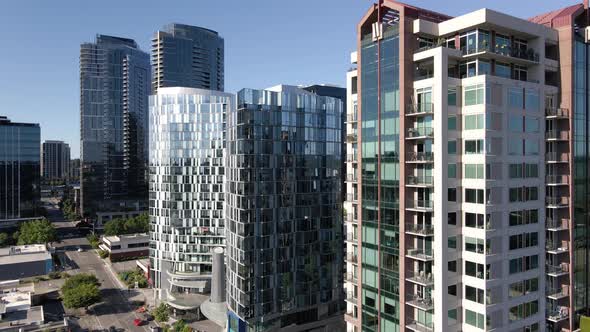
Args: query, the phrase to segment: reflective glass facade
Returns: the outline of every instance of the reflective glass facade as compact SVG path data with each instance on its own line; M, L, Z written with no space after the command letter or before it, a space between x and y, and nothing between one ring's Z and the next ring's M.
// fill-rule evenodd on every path
M399 329L399 175L399 31L397 25L384 25L383 39L373 42L371 34L363 36L361 42L360 74L361 78L361 136L362 216L362 288L360 296L362 297L362 331L377 331L378 316L381 316L380 331L391 331ZM378 104L378 94L380 94L381 105Z
M69 177L70 169L70 146L62 141L45 141L42 146L41 162L42 166L42 177L47 180L65 179Z
M238 94L238 108L228 115L228 170L226 188L227 249L229 326L233 330L241 330L245 325L249 331L296 331L298 324L341 331L343 326L334 327L332 317L342 325L342 312L344 308L342 230L342 156L341 151L343 104L339 99L316 95L296 87L281 86L265 90L243 89Z
M9 219L31 217L35 216L40 197L40 128L38 124L18 123L13 123L5 117L0 116L0 220Z
M234 95L214 91L185 88L161 88L157 95L150 96L150 160L149 181L150 257L155 287L160 289L162 298L167 299L172 294L201 293L209 291L213 248L225 245L225 226L223 214L225 170L224 166L226 113L233 107Z
M131 205L135 208L147 206L147 118L150 77L149 55L141 51L133 40L110 36L98 35L95 42L82 44L80 49L81 123L81 211L87 217L98 211L110 211L129 208L124 205Z
M152 84L154 94L161 87L188 87L224 91L224 39L215 31L206 28L174 23L165 26L155 34L152 43L153 77Z

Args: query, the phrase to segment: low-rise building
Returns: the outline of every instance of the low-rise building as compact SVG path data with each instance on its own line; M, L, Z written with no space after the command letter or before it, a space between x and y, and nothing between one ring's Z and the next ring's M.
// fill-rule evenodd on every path
M37 244L39 245L33 245L13 246L6 248L0 248L0 281L16 279L48 274L49 272L53 271L53 263L51 254L45 245Z
M33 306L32 295L34 292L34 284L20 285L20 280L10 280L0 282L0 332L32 330L39 328L44 322L44 314L42 306Z
M109 252L110 260L118 260L148 256L149 254L149 234L145 233L140 233L134 234L112 236L103 236L99 248Z

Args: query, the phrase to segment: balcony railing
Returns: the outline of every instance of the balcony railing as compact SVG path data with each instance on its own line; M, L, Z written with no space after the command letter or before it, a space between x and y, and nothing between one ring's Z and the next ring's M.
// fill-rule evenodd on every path
M347 157L346 161L349 162L356 162L357 160L357 154L348 154Z
M356 122L358 121L357 118L358 118L357 114L348 114L347 117L347 122L352 123L352 122Z
M351 202L357 202L358 200L358 195L356 194L347 194L346 197L346 201Z
M357 223L357 218L355 218L353 213L349 213L348 215L347 213L346 221L352 223Z
M565 108L560 108L546 107L545 110L545 116L548 117L567 118L569 115L569 109Z
M549 241L547 242L546 243L546 251L551 252L560 253L564 253L568 251L568 245L561 242L553 242Z
M434 278L432 274L433 273L426 273L423 271L414 271L406 273L406 278L411 281L416 283L426 285L430 285L434 284Z
M358 239L357 235L351 232L352 233L347 233L346 236L346 241L353 242L359 241L358 240Z
M413 162L433 162L434 160L434 154L431 152L408 152L406 156L406 161Z
M546 265L546 269L545 270L547 274L555 274L553 275L564 274L569 273L569 267L567 263L563 263L561 264L556 266L554 265Z
M357 136L357 132L350 132L352 133L348 133L346 137L348 142L356 142L358 137Z
M550 153L546 153L545 160L548 162L568 162L569 160L569 155L568 153L554 152L548 152Z
M407 138L418 138L423 137L432 138L434 134L434 131L432 127L421 127L417 128L408 128L407 133Z
M346 257L347 261L353 263L358 263L358 257L357 255L352 253L348 253Z
M568 206L569 204L569 197L555 197L547 196L546 199L546 205L551 206Z
M408 208L423 209L432 209L433 207L433 201L431 200L408 200Z
M356 283L358 279L357 278L355 274L351 273L346 273L345 278L345 279L347 282Z
M434 110L433 104L431 103L417 103L415 104L411 104L407 105L406 111L406 115L418 115L422 114L426 115L427 114L432 114Z
M357 177L356 173L351 173L353 174L347 174L346 177L346 181L349 182L357 182Z
M545 225L546 229L568 229L568 220L566 219L558 220L554 220L550 218L548 218L546 219L546 223Z
M411 249L407 249L406 256L420 260L433 260L434 257L434 253L432 249L426 250L427 249L415 248L409 248Z
M430 332L434 331L434 323L430 323L426 324L418 321L414 319L410 319L409 321L408 319L407 326L406 324L407 329L419 332Z
M432 225L417 224L409 223L410 224L406 224L405 232L410 233L426 236L432 236L434 233L434 229Z
M427 311L434 309L434 306L433 299L429 297L424 297L417 295L409 295L407 298L407 303L411 305Z
M478 53L483 52L488 52L500 55L521 59L539 63L539 54L532 49L528 48L525 50L508 46L492 45L479 45L479 47L465 47L461 48L462 55L466 55Z
M564 131L553 130L549 131L546 131L545 134L545 138L548 140L568 140L569 138L569 136L568 131Z
M407 179L407 183L405 184L412 185L433 185L434 176L420 176L410 175L405 179Z
M566 185L569 183L569 176L565 175L547 175L546 178L546 183L552 185L550 184L555 185L559 184Z
M353 292L347 292L346 296L346 300L348 301L356 304L358 301L358 299L357 294L356 294Z
M568 308L564 306L565 307L554 308L556 309L550 309L546 311L546 316L547 320L554 322L559 322L568 318L569 316L569 312Z
M547 288L546 291L546 296L552 298L557 299L569 296L569 292L567 288L562 288Z

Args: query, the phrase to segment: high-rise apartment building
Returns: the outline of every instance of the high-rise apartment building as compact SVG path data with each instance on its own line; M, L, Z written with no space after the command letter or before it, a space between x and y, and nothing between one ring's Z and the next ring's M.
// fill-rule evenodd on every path
M147 132L147 124L148 100L150 88L150 64L149 55L139 49L137 43L131 39L102 35L97 35L95 42L82 44L80 50L81 124L81 210L84 216L92 217L96 211L116 211L122 209L147 207L147 159L148 155Z
M174 23L165 26L157 32L152 40L152 55L153 73L152 86L154 95L160 87L187 87L223 91L224 87L224 39L215 31L206 28Z
M34 217L40 200L40 128L39 124L11 122L6 116L0 116L0 220Z
M579 4L525 20L484 8L455 18L389 0L371 6L358 25L357 75L348 73L349 96L357 92L357 112L349 108L348 127L351 143L347 145L352 194L347 195L349 243L347 257L347 331L573 331L579 328L580 314L588 314L589 303L588 168L589 34L587 5Z
M42 143L41 161L42 177L46 180L64 180L68 178L70 174L70 148L68 144L62 141L53 141L49 140Z
M227 159L225 213L227 228L227 299L229 311L228 330L233 332L244 331L303 331L320 329L338 331L344 328L342 318L343 306L342 193L341 130L343 102L336 98L317 95L297 87L282 85L265 90L242 89L238 94L237 109L230 109L227 121Z
M226 116L235 106L234 95L217 91L179 87L175 88L159 88L157 94L150 96L150 143L149 200L150 230L150 262L153 284L158 291L159 297L183 315L194 315L203 300L198 294L209 293L211 286L212 263L213 249L225 245L224 188L226 173L225 158Z
M78 182L80 181L80 158L70 159L69 174L69 178L71 181Z

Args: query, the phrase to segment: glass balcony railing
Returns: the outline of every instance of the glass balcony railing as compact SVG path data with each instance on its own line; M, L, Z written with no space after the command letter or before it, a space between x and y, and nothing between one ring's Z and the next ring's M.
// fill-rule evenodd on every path
M411 185L433 185L434 176L421 176L411 175L406 178L407 180L406 184Z
M433 103L414 103L416 104L411 104L407 105L406 111L406 115L411 115L428 114L432 114L434 110Z
M407 137L405 138L417 138L421 137L432 138L434 134L434 131L432 127L421 127L419 128L409 128L407 131Z
M515 47L511 47L507 45L490 45L485 43L476 47L462 47L461 50L462 55L467 55L479 53L483 52L487 52L509 57L516 58L538 63L539 61L539 54L535 52L535 50L530 48L524 49Z
M408 208L423 209L432 209L433 207L433 201L431 200L408 200Z
M406 224L406 226L405 230L407 233L411 233L419 235L428 236L432 236L434 233L434 227L431 225L418 224L408 223L410 224Z
M569 116L569 109L565 108L546 107L545 110L545 116L547 117L566 118Z
M433 162L434 160L434 154L431 152L410 152L406 154L406 161L411 162Z

